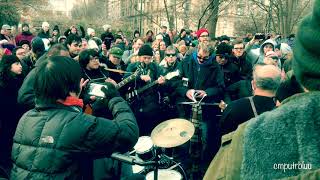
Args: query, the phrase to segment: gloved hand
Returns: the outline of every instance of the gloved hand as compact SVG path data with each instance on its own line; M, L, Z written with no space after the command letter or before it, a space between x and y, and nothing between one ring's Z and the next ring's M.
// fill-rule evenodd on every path
M115 97L120 97L120 95L118 91L112 83L108 82L107 82L103 84L107 87L102 86L104 87L101 87L101 90L105 95L104 99L103 97L104 104L108 104L109 100Z

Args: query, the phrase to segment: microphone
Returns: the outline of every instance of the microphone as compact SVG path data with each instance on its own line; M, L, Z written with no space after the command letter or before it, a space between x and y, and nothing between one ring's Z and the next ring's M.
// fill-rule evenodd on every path
M112 158L116 160L118 160L129 164L133 164L131 165L135 164L136 159L130 156L128 156L118 153L112 153L111 155L111 159Z
M136 164L142 166L150 165L154 165L158 163L154 161L148 161L146 162L144 161L131 156L121 154L117 152L111 154L111 158L112 158L119 161L133 165Z

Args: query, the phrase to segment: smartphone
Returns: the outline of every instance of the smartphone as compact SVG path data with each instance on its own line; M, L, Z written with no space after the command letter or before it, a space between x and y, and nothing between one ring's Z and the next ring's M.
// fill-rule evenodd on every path
M105 87L107 89L109 88L105 85L96 83L90 83L89 85L88 94L94 96L104 98L105 96L104 92L102 91L101 90L102 87Z

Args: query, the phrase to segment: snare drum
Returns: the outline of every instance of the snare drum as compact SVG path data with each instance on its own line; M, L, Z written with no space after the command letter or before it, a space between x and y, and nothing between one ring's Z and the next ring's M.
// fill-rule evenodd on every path
M134 147L135 151L139 158L141 158L143 160L150 160L154 157L153 144L151 137L147 136L142 136L140 137L139 137L138 141Z
M158 171L158 180L181 180L183 179L182 175L178 172L174 170L160 169ZM153 180L154 178L154 171L149 172L146 176L146 180Z

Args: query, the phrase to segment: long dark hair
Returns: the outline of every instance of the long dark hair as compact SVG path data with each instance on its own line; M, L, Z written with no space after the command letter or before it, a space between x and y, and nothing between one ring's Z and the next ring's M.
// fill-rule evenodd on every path
M1 62L0 60L0 85L2 86L6 84L9 81L15 77L15 74L11 72L11 65L17 62L20 62L19 58L17 56L13 55L4 55L2 58Z

